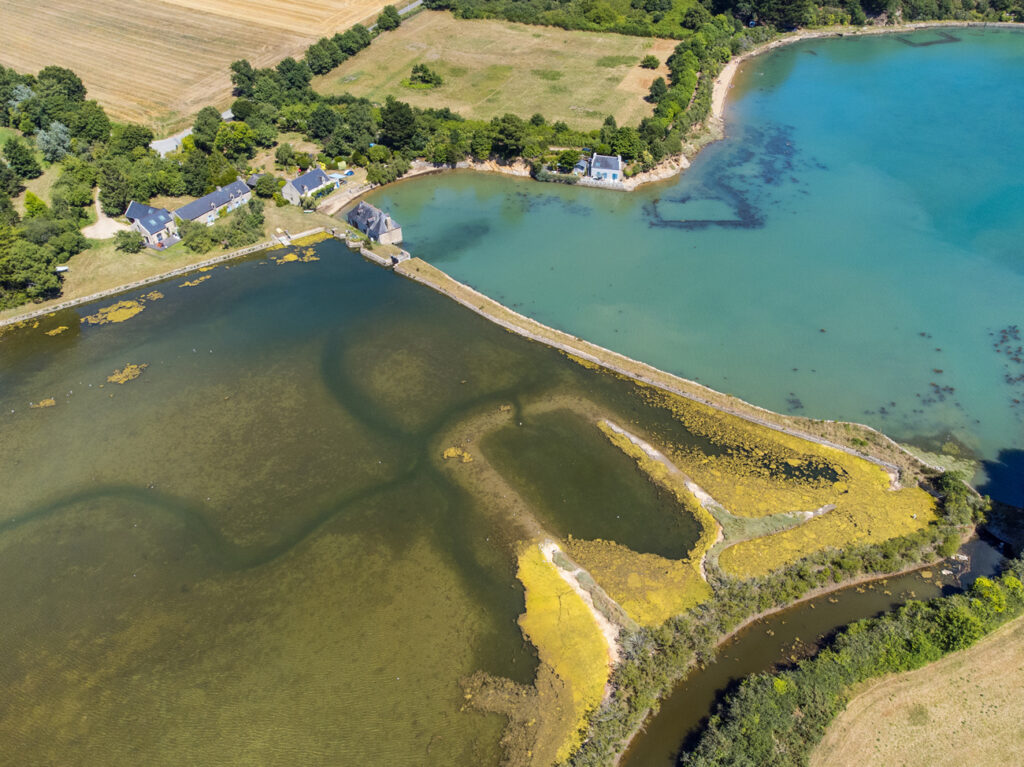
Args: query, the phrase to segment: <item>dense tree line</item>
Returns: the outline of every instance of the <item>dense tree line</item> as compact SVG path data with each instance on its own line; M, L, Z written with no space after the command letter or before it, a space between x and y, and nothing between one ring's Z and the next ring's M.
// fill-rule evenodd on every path
M731 577L709 564L709 579L714 591L714 598L656 628L623 635L624 659L610 677L613 691L608 701L593 714L584 744L569 762L575 767L596 767L610 763L629 737L694 662L707 663L713 658L717 641L752 616L794 602L813 590L866 574L883 575L954 553L970 525L981 519L989 503L970 494L959 475L949 473L937 479L935 490L944 494L938 521L922 531L875 545L862 545L815 554L763 577L743 579ZM734 761L729 764L759 764L758 759Z
M933 662L952 652L965 649L998 627L1024 613L1024 561L1016 559L999 579L978 578L967 593L939 598L926 603L914 601L883 617L853 623L825 650L794 668L777 674L761 673L748 678L718 708L693 751L683 755L680 763L686 767L710 767L753 763L772 767L802 767L834 718L848 705L854 685L889 673L911 671Z
M837 0L822 2L811 0L643 0L424 0L427 8L451 10L462 18L500 18L523 23L553 26L575 30L608 31L640 36L654 36L686 39L699 25L701 15L727 14L744 24L771 25L783 30L809 25L864 23L870 16L886 21L952 20L1007 21L1024 21L1024 4L1019 0Z

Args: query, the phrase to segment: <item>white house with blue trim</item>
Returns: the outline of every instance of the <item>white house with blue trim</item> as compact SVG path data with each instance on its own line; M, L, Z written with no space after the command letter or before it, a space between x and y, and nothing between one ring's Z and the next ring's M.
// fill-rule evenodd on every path
M591 158L589 171L588 174L590 178L601 181L607 181L622 182L624 166L621 156L607 156L594 153Z

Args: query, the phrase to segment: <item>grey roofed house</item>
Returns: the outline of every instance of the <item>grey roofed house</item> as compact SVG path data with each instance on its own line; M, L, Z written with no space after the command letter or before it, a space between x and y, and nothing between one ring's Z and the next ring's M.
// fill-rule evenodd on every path
M348 213L347 219L349 223L371 238L385 244L396 244L402 241L401 229L389 215L369 203L362 201Z
M154 234L166 228L172 221L171 213L165 209L157 209L131 200L125 214L131 223L137 224L148 233Z
M301 198L313 194L328 185L337 186L337 181L329 176L320 168L315 168L287 182L281 190L282 196L292 204L299 204Z
M247 177L245 181L246 185L251 188L255 188L260 178L266 175L266 173L255 173Z
M148 246L160 248L166 247L176 242L177 230L170 212L162 208L158 209L146 205L131 201L125 213L132 225L132 229L140 233Z
M221 209L233 210L251 199L252 192L245 182L239 179L232 183L181 207L174 211L174 215L181 219L191 221L203 220L208 224L212 224L215 220Z
M589 174L590 177L598 180L613 181L621 181L623 174L623 164L621 156L607 156L594 153L591 159Z

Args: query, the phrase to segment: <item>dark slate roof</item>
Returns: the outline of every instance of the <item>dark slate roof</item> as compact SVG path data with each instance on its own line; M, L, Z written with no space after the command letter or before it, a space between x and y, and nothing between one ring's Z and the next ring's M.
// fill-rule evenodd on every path
M254 188L258 182L260 178L268 174L262 173L256 173L249 176L246 180L245 184L251 188Z
M598 170L613 170L618 171L622 169L622 164L621 157L617 156L607 156L595 154L592 160L592 168Z
M154 234L165 229L172 221L171 214L165 209L157 209L131 200L125 215L131 222L137 222L150 234Z
M326 173L320 168L310 170L289 182L292 187L301 193L310 191L332 182Z
M238 180L230 184L185 205L174 211L174 215L182 219L191 221L199 218L227 204L232 200L249 193L251 191L244 181Z
M362 201L353 209L349 213L347 217L349 223L372 238L377 239L383 234L400 228L389 215L369 203Z

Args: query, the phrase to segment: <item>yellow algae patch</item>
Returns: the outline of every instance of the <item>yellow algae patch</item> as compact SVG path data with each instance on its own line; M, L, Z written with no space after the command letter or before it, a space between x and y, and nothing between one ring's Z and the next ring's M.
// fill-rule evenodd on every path
M95 314L86 316L81 319L82 323L98 325L123 322L133 317L143 311L144 305L140 300L122 300L110 306L102 308Z
M443 451L442 456L445 460L456 458L460 459L461 463L467 463L472 462L473 458L472 455L462 448L453 446L447 448Z
M179 285L179 287L194 287L211 278L211 275L205 275L194 279L196 280L187 281Z
M36 409L41 408L45 408L52 407L56 405L55 399L51 397L51 398L42 399L37 403L30 403L30 408Z
M877 543L920 530L936 519L934 500L916 486L893 491L890 477L880 466L840 450L764 427L664 392L645 390L644 395L651 403L669 410L690 432L710 444L710 449L691 444L670 446L671 459L734 515L757 518L783 512L814 511L830 505L835 507L800 526L724 549L718 563L729 573L744 576L760 575L818 551L860 543Z
M148 367L147 363L139 364L134 364L128 363L123 369L114 371L112 375L108 376L107 381L113 383L123 384L131 380L138 378L142 373L144 369Z
M164 298L164 294L158 291L152 291L142 297L150 301L155 301Z
M200 272L208 272L213 270L217 268L217 265L210 265L202 267L201 267L197 270Z
M314 248L305 248L295 252L290 252L282 255L281 257L272 259L278 264L282 264L296 262L311 262L321 260L315 254Z
M873 494L869 488L862 488L854 498L838 505L836 509L814 518L800 526L764 537L739 543L724 550L719 557L719 564L726 572L741 576L759 576L809 555L827 549L840 549L853 544L876 544L920 530L936 519L935 502L924 490L915 487L893 492L878 487Z
M554 565L546 559L538 545L531 545L519 555L517 576L524 586L526 610L518 620L523 633L537 649L541 663L550 667L567 687L566 702L571 702L573 716L565 720L573 722L572 728L565 731L556 758L557 762L565 761L581 744L581 730L589 713L600 704L610 672L608 650L603 636L587 606L579 595L559 575Z
M56 336L70 329L66 326L60 326L44 333L47 335L50 336Z
M566 550L575 562L588 571L601 586L637 623L647 626L656 626L710 598L713 592L691 561L669 559L653 554L636 552L616 542L600 540L587 541L570 538L566 544Z
M292 245L297 247L300 246L309 246L332 238L331 234L327 232L320 232L293 240Z

